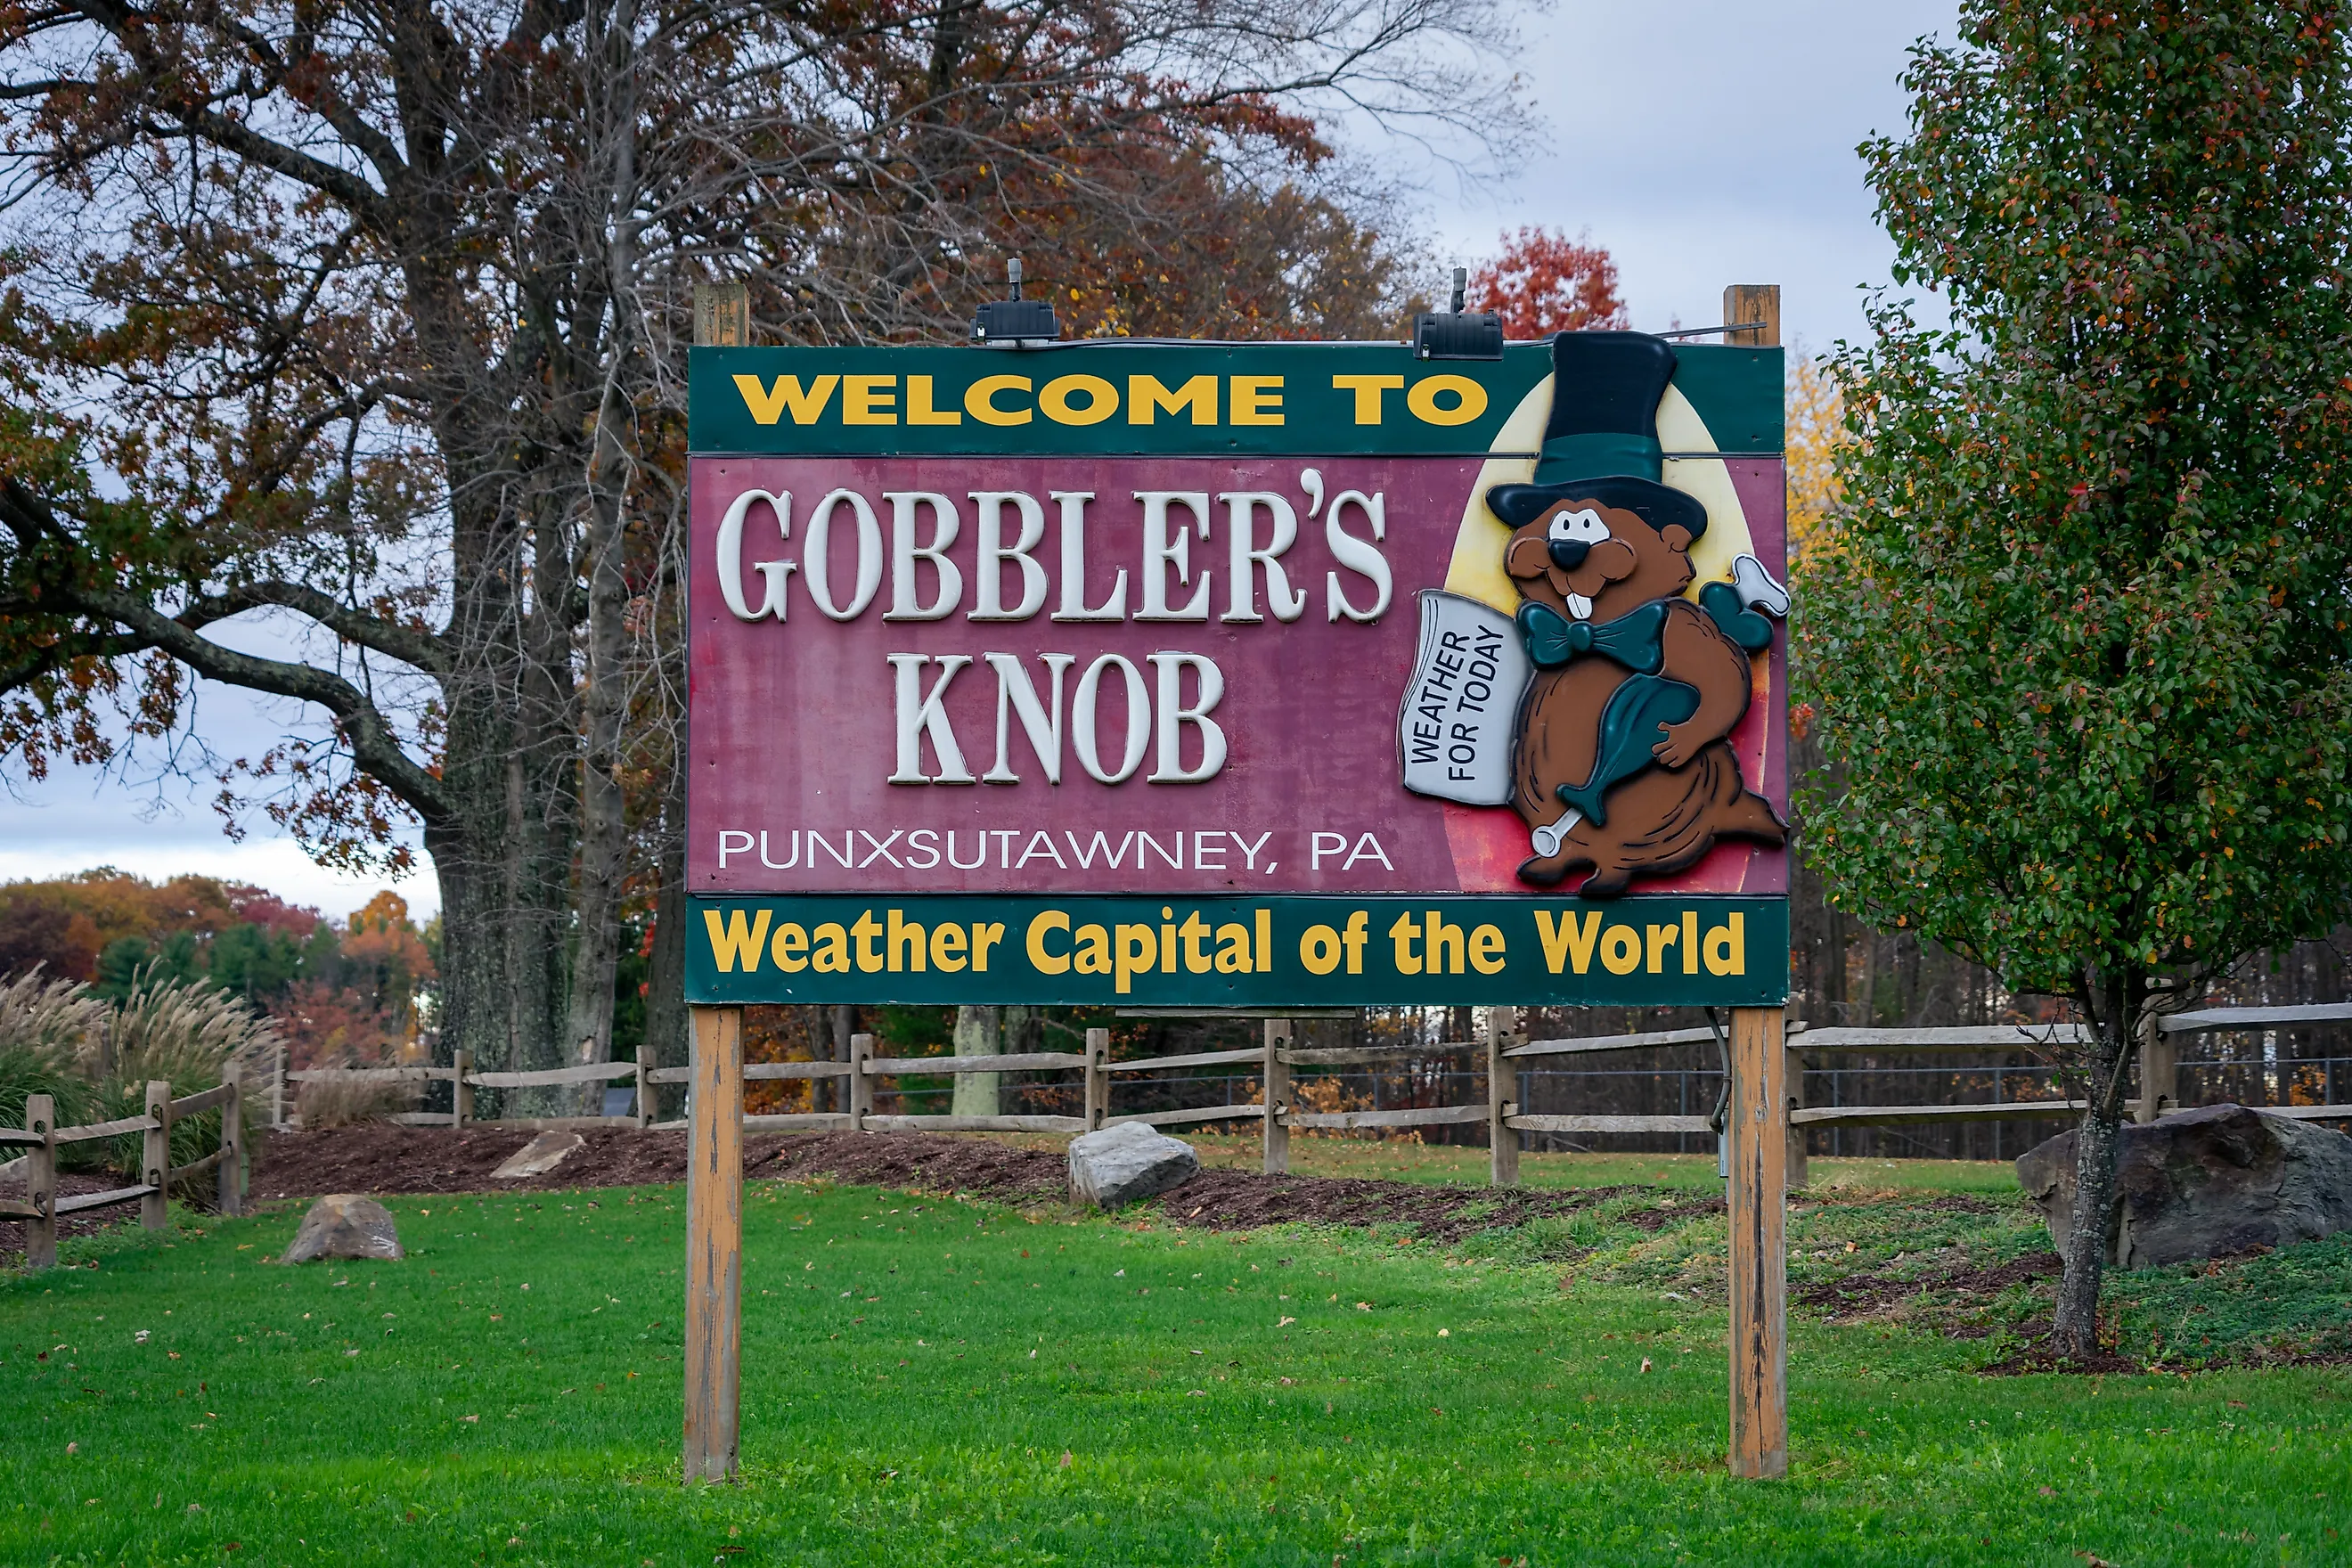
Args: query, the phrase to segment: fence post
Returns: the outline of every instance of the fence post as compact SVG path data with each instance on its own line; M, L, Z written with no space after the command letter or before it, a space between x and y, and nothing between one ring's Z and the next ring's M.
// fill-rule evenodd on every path
M453 1050L452 1062L454 1070L452 1127L461 1128L474 1118L474 1090L467 1077L472 1071L472 1057L469 1051L460 1048Z
M636 1126L641 1129L648 1127L653 1120L653 1087L650 1078L655 1063L655 1049L651 1042L641 1042L636 1054L635 1119Z
M31 1269L55 1267L57 1258L55 1109L52 1095L28 1094L25 1107L25 1128L43 1140L26 1150L27 1202L37 1212L25 1220L26 1263Z
M1785 1176L1786 1185L1792 1190L1809 1186L1809 1159L1806 1143L1808 1134L1791 1117L1788 1135ZM1805 1058L1801 1049L1788 1047L1783 1057L1787 1103L1791 1112L1803 1106Z
M1286 1120L1290 1108L1292 1090L1290 1065L1279 1054L1292 1045L1294 1031L1292 1019L1268 1017L1264 1026L1263 1100L1265 1110L1262 1126L1263 1172L1271 1174L1289 1173L1290 1129Z
M1521 1134L1506 1124L1506 1119L1518 1114L1516 1062L1504 1055L1507 1045L1515 1040L1517 1009L1498 1006L1490 1009L1487 1035L1487 1065L1490 1145L1490 1184L1496 1186L1517 1186L1520 1180Z
M274 1051L272 1075L270 1123L273 1130L287 1126L288 1047L280 1043Z
M233 1058L223 1064L223 1083L230 1091L221 1109L220 1161L216 1174L217 1210L223 1216L235 1217L242 1214L243 1178L242 1172L243 1142L241 1134L242 1090L240 1064Z
M733 1480L737 1472L740 1410L743 1090L740 1009L695 1006L691 1011L692 1062L688 1108L689 1125L683 1468L686 1483Z
M1081 1118L1087 1131L1100 1131L1108 1122L1109 1097L1109 1075L1107 1070L1109 1033L1108 1028L1090 1028L1086 1031L1086 1060Z
M2143 1124L2180 1107L2178 1096L2178 1047L2159 1027L2160 1020L2151 1012L2137 1023L2141 1095L2136 1109L2136 1120Z
M866 1070L872 1057L874 1037L870 1033L852 1034L850 1044L848 1090L849 1131L861 1132L865 1131L865 1118L873 1111L874 1094L872 1079Z
M1728 1109L1730 1361L1729 1466L1735 1477L1775 1479L1787 1472L1785 1166L1788 1139L1784 1014L1781 1008L1734 1007L1730 1035L1732 1096Z
M167 1080L149 1080L145 1087L145 1112L149 1124L142 1136L142 1180L153 1189L142 1199L141 1215L143 1228L160 1231L167 1226L168 1184L170 1168L171 1086Z

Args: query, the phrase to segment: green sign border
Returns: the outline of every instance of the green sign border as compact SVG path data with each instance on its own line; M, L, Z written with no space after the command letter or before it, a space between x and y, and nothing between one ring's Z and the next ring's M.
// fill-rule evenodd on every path
M1606 901L1500 896L1422 898L1404 895L1183 899L1155 895L1008 896L814 894L691 899L688 915L687 999L692 1005L889 1003L1229 1007L1276 1012L1286 1006L1446 1005L1781 1005L1788 994L1788 910L1784 898L1640 897ZM1394 926L1410 920L1417 955L1435 921L1443 973L1408 973L1399 967ZM1110 973L1086 973L1078 967L1099 950ZM1033 922L1036 937L1045 967L1031 961ZM728 947L729 969L719 969L719 944Z

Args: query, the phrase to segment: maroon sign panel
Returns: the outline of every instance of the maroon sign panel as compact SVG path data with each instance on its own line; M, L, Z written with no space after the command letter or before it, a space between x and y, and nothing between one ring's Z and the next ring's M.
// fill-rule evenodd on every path
M1666 426L1615 434L1561 428L1562 370L1498 405L1478 451L1382 454L1355 427L1284 431L1302 451L1240 456L933 452L918 455L698 455L691 464L689 885L700 896L781 892L1271 895L1312 893L1777 895L1785 891L1786 727L1783 469L1778 451L1741 453L1715 439L1697 402L1654 389ZM740 376L751 407L806 412L820 382ZM1467 405L1460 396L1386 399L1388 423ZM1291 379L1312 377L1312 354L1290 350ZM1067 433L1099 447L1117 425ZM1049 447L1051 427L1013 433Z

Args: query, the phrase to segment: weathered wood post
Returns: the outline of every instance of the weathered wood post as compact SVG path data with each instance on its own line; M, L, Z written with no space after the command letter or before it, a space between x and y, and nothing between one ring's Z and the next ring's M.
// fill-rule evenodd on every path
M691 1065L688 1110L689 1142L685 1365L684 1478L688 1484L732 1480L737 1472L740 1415L743 1083L740 1009L724 1007L692 1008Z
M1748 1479L1780 1478L1787 1472L1786 1289L1785 1196L1790 1178L1790 1054L1786 1047L1785 1008L1733 1008L1730 1043L1732 1089L1728 1116L1731 1326L1729 1463L1733 1474ZM1724 322L1758 325L1725 334L1727 345L1766 347L1780 344L1780 290L1778 285L1731 285L1723 291Z
M1089 1028L1085 1035L1086 1067L1081 1116L1087 1131L1098 1131L1107 1124L1108 1113L1110 1077L1107 1069L1110 1030L1107 1028Z
M229 1218L241 1215L244 1186L243 1163L241 1065L233 1058L223 1064L222 1078L228 1093L221 1107L220 1161L216 1173L217 1211Z
M1291 1102L1291 1068L1281 1054L1291 1047L1294 1032L1292 1019L1268 1017L1264 1026L1263 1100L1265 1110L1262 1126L1263 1172L1271 1174L1289 1172L1290 1128L1286 1120Z
M1516 1037L1517 1009L1498 1005L1489 1010L1486 1059L1488 1085L1491 1185L1516 1186L1520 1183L1521 1133L1507 1124L1507 1119L1520 1114L1517 1100L1517 1070L1515 1061L1504 1053Z
M1730 1405L1729 1462L1732 1474L1748 1479L1778 1479L1787 1472L1785 1192L1788 1136L1784 1011L1780 1008L1738 1007L1732 1010L1730 1042L1732 1095L1727 1120L1729 1173Z
M29 1268L53 1268L57 1261L56 1170L55 1112L53 1097L47 1094L28 1094L25 1109L25 1129L42 1141L28 1147L25 1155L27 1202L36 1212L25 1220L26 1264Z
M271 1128L276 1129L287 1126L288 1047L281 1043L274 1051L271 1089Z
M641 1129L649 1126L653 1120L653 1086L650 1076L656 1065L654 1046L649 1042L641 1042L636 1054L635 1118L635 1125Z
M2141 1096L2136 1107L2136 1120L2144 1124L2179 1108L2178 1094L2178 1047L2171 1037L2162 1031L2159 1018L2153 1014L2144 1016L2137 1025Z
M866 1131L865 1119L874 1111L874 1080L867 1070L873 1056L874 1037L868 1033L856 1033L851 1036L848 1086L850 1131L862 1132Z
M1780 342L1781 291L1778 284L1727 285L1723 295L1724 322L1727 325L1758 324L1725 333L1727 345L1748 347L1780 346Z
M172 1121L170 1083L164 1080L149 1080L145 1087L144 1110L149 1122L142 1135L141 1179L152 1189L142 1198L141 1216L143 1228L161 1231L168 1225L168 1186L171 1165L170 1148Z
M465 1048L453 1050L452 1059L454 1073L452 1126L461 1128L475 1118L474 1089L468 1079L472 1069L472 1054Z

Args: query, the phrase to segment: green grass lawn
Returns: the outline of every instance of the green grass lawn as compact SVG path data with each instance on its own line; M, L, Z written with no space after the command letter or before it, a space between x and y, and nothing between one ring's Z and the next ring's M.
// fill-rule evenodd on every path
M1293 1135L1290 1170L1301 1174L1380 1178L1457 1185L1484 1185L1488 1180L1491 1155L1483 1145L1417 1144L1400 1141ZM1722 1194L1724 1185L1714 1152L1703 1154L1522 1154L1521 1181L1527 1187L1562 1188L1640 1184ZM1815 1157L1809 1162L1810 1185L1822 1189L1865 1185L1906 1191L2016 1193L2014 1168L2010 1163ZM1199 1134L1184 1132L1206 1164L1254 1170L1262 1163L1262 1144L1257 1134Z
M1717 1295L1673 1284L1704 1248L1704 1226L1645 1264L1643 1249L1670 1239L1596 1216L1585 1231L1488 1236L1451 1252L1361 1233L1262 1232L1241 1237L866 1189L753 1183L748 1191L742 1485L679 1487L681 1190L396 1199L407 1262L272 1267L299 1211L76 1243L86 1266L0 1282L0 1384L10 1391L0 1491L0 1563L2352 1563L2352 1368L2092 1378L1977 1376L1987 1349L1897 1321L1840 1328L1800 1317L1791 1341L1792 1478L1739 1484L1724 1474L1725 1323ZM1845 1258L1844 1243L1799 1217L1799 1246ZM1927 1223L1889 1198L1896 1233Z

